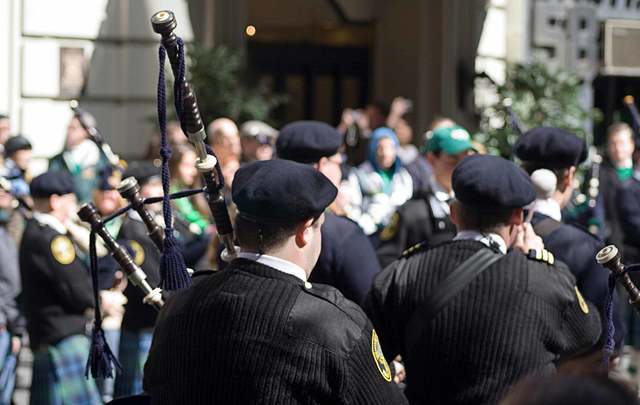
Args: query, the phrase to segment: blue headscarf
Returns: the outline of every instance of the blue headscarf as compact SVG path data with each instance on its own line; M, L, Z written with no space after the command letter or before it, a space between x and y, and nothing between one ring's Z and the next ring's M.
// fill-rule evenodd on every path
M383 170L378 164L376 157L376 153L377 147L381 139L388 138L392 140L396 151L396 159L389 171L391 175L395 174L400 168L401 162L397 154L399 147L399 141L394 131L387 127L381 127L375 130L374 130L369 141L368 160L377 172L379 172Z

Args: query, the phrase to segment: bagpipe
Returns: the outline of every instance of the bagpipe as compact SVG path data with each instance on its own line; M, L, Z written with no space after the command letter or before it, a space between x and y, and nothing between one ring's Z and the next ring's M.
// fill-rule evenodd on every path
M101 325L102 319L99 303L97 268L96 236L100 236L111 254L121 267L131 283L143 291L144 302L160 310L164 302L162 297L163 291L179 290L191 286L191 278L173 233L173 218L170 200L185 197L204 192L221 241L224 246L222 259L229 262L236 257L237 249L234 244L233 229L223 194L224 180L218 160L211 149L205 144L206 135L193 88L185 78L185 48L183 40L173 33L177 25L174 14L170 11L159 11L152 16L151 23L153 30L160 35L157 111L161 137L162 178L163 196L143 199L139 193L139 186L134 178L123 179L118 188L119 194L129 202L126 206L102 219L92 204L83 204L78 213L81 219L91 225L90 256L95 306L95 315L91 349L85 373L96 378L113 377L113 366L119 368L118 362L106 342ZM173 94L175 110L183 131L194 148L197 156L196 166L203 180L204 188L187 190L169 194L169 160L171 156L171 147L167 138L166 88L164 66L167 55L174 78ZM146 280L146 275L135 263L125 248L116 242L106 229L105 224L129 210L134 210L139 214L147 229L148 235L162 254L160 269L161 281L159 286L154 288ZM164 230L157 224L144 205L163 202ZM96 129L89 125L85 126L99 146L106 145ZM110 161L115 163L115 157L106 154Z
M605 369L607 369L609 359L614 349L614 336L615 328L613 322L613 312L612 303L616 282L623 286L629 296L629 302L634 309L640 314L640 291L631 278L629 272L640 270L640 264L625 265L622 261L621 255L617 247L613 245L608 245L600 250L595 257L597 262L610 271L608 283L608 292L605 304L605 324L607 325L606 338L603 350L604 354Z
M88 117L88 113L84 110L80 108L77 100L71 100L69 104L70 107L73 112L75 118L77 118L82 127L87 131L90 140L91 140L96 144L107 159L110 165L115 169L123 171L126 167L126 163L117 156L112 150L109 144L107 143L99 130L93 122L94 120Z

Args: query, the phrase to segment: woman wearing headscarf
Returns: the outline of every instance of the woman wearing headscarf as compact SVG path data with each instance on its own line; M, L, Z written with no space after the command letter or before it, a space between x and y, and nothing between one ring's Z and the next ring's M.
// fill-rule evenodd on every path
M359 193L353 193L350 206L347 212L349 217L358 223L367 235L373 235L387 224L396 208L401 205L412 196L412 179L402 164L398 156L399 142L397 136L390 128L382 127L374 131L369 141L367 160L360 165L355 172Z

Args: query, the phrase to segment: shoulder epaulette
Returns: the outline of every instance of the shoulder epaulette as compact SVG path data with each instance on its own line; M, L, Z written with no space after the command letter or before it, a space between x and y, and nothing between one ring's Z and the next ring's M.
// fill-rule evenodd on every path
M200 270L193 272L194 273L190 276L193 278L201 277L211 275L216 273L216 271L212 270Z
M546 263L552 266L555 262L555 258L552 253L545 249L538 250L534 249L530 249L527 255L529 259L538 261Z
M403 252L401 256L402 257L409 257L419 252L426 250L427 246L427 243L423 241L410 247Z

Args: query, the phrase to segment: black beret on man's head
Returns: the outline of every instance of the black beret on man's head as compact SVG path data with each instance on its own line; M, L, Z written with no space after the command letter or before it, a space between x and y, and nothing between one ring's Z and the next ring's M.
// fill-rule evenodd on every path
M32 179L30 186L30 190L32 198L47 198L53 195L64 195L74 193L74 184L71 175L66 172L60 171L48 171Z
M342 137L338 131L333 127L325 123L316 121L296 121L285 126L281 130L276 143L276 153L279 158L291 160L302 163L314 163L319 161L323 157L327 157L335 155L342 144Z
M232 186L232 198L238 209L238 215L253 222L268 224L295 224L318 216L335 200L337 193L337 189L326 176L310 166L282 159L258 161L244 165L235 174Z
M569 132L560 128L548 127L538 127L528 131L519 137L514 146L513 150L515 155L521 160L526 163L530 163L539 168L560 169L576 166L586 159L587 155L587 148L584 140Z
M473 155L462 160L455 168L452 177L452 184L456 199L468 206L483 209L502 209L521 208L532 202L536 197L535 189L527 173L510 161L499 157L487 155Z

